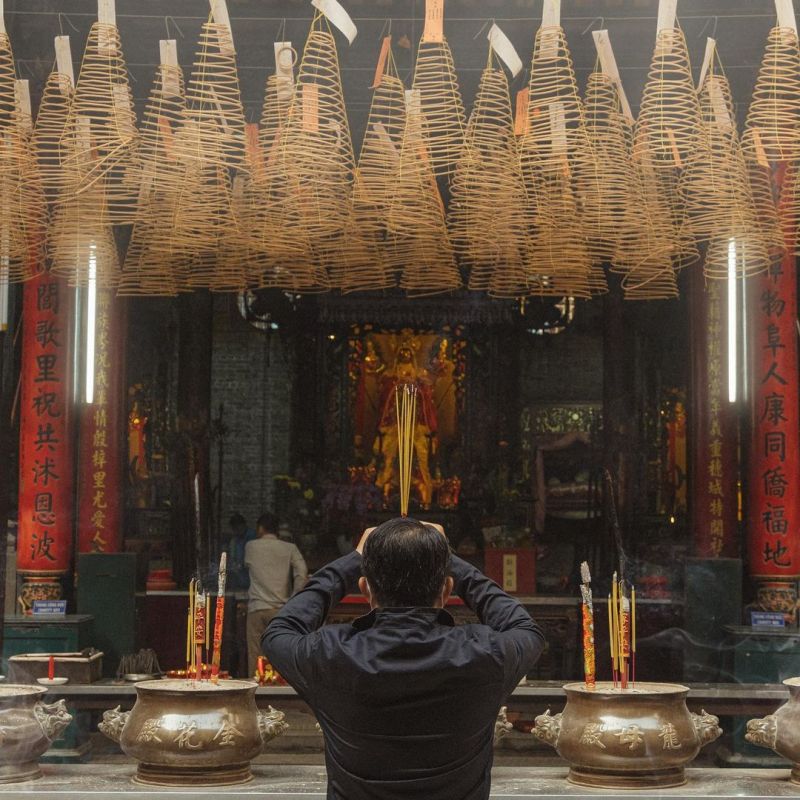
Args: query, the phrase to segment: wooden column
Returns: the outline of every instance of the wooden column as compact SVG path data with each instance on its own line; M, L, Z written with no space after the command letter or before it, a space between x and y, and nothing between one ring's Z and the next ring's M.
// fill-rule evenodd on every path
M691 369L689 427L690 476L689 493L690 528L694 539L694 556L700 558L739 557L737 517L738 446L738 429L735 406L729 401L728 390L727 305L727 284L720 281L705 281L701 264L692 265L689 282Z
M98 552L107 553L119 552L122 541L123 466L123 450L126 414L126 401L124 389L124 357L123 334L125 329L124 301L115 297L113 291L101 290L97 292L95 338L94 390L92 403L86 403L81 407L80 418L78 481L78 512L77 527L78 553Z
M73 552L73 475L74 457L71 440L71 294L64 281L44 271L24 285L21 369L20 427L18 571L24 575L22 594L23 602L28 604L37 599L59 599L62 593L61 578L71 568Z
M798 415L798 379L797 287L796 258L789 253L766 273L752 280L748 306L749 312L751 352L751 404L752 436L749 469L747 533L750 575L756 583L758 603L765 609L785 612L788 619L794 619L797 599L797 581L800 571L800 423ZM780 164L772 169L773 190L776 197L785 192L786 164Z

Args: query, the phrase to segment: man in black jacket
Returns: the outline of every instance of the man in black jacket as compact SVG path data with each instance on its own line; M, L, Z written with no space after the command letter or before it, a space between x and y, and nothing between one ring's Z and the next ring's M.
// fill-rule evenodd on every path
M319 570L299 593L289 600L265 632L261 645L272 663L313 709L324 733L329 800L484 800L490 793L494 725L500 706L541 655L544 643L543 633L522 606L472 566L451 553L442 528L407 518L390 520L365 533L356 551ZM351 624L324 626L327 615L343 596L361 587L373 610ZM456 626L444 607L453 590L477 616L481 623Z

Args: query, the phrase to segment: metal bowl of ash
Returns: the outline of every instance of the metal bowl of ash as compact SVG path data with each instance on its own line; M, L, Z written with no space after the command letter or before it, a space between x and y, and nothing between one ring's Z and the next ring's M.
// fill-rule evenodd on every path
M256 684L250 681L228 680L218 683L180 679L161 679L136 683L137 699L132 711L121 711L119 707L105 713L98 729L119 744L124 753L139 762L134 780L139 783L163 786L218 786L244 783L252 779L250 761L260 753L267 743L287 729L283 713L273 709L259 710L255 702Z
M597 682L595 689L588 689L584 683L571 683L564 686L567 698L564 712L553 715L548 711L537 718L532 734L552 747L570 764L567 780L578 785L608 789L636 789L680 786L685 783L684 767L697 756L702 746L717 739L721 733L716 716L689 712L686 703L689 688L678 684L640 683L622 690L610 682Z

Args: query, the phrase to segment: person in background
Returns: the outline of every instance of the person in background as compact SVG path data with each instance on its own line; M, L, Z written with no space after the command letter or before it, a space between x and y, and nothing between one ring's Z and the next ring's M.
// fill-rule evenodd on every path
M543 633L522 605L483 574L451 552L442 528L408 518L397 518L365 532L356 550L316 572L303 591L291 598L265 631L262 647L273 665L311 707L324 733L329 800L485 800L490 794L494 728L499 708L538 659L545 645ZM361 589L373 610L350 624L324 624L328 614L346 594ZM479 623L456 626L444 607L454 591L478 617Z
M247 589L249 585L249 578L247 569L244 563L245 548L247 543L257 538L256 532L247 526L246 520L240 513L236 512L229 518L229 526L231 533L227 549L228 556L227 573L227 584L230 590L240 590Z
M249 571L250 580L247 621L248 669L250 678L255 674L258 657L261 653L261 639L269 622L274 618L290 597L304 586L307 578L307 567L303 557L296 545L278 539L279 522L277 516L271 513L264 513L257 521L257 538L245 545L244 565Z

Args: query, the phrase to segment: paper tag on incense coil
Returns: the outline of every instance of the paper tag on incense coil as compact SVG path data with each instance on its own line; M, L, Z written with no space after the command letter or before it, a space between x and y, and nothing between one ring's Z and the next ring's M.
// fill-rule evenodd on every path
M235 55L235 49L232 34L232 29L229 15L226 0L210 0L211 18L215 24L222 26L224 30L219 34L219 45L220 53L226 55Z
M669 141L670 147L671 148L674 165L679 169L683 167L683 163L677 143L677 139L673 130L668 127L665 132Z
M245 126L245 153L249 166L254 173L259 172L261 168L261 157L259 135L259 125L256 123L247 123Z
M4 0L0 0L0 33L6 33L6 27L4 17Z
M792 29L796 35L798 32L796 18L793 5L793 0L775 0L776 11L778 20L778 27Z
M554 102L550 104L550 124L552 153L556 161L561 163L563 172L566 177L570 176L567 135L564 106L562 102Z
M760 133L758 129L752 129L752 138L756 156L756 163L760 166L769 168L769 163Z
M290 102L294 87L294 68L296 61L296 54L292 46L290 41L274 42L275 76L276 74L276 91L279 102Z
M677 11L677 0L659 0L657 23L657 33L663 30L675 28L676 15Z
M316 133L319 131L319 98L318 85L314 83L306 83L302 85L302 129L307 132Z
M357 35L357 28L348 13L337 0L311 0L313 6L318 10L347 38L349 43L352 44Z
M706 41L706 47L697 85L697 91L700 92L702 90L704 82L710 66L711 66L716 48L716 43L715 39L708 37Z
M593 32L593 37L603 73L612 79L616 87L620 103L625 118L629 123L634 123L634 116L622 83L620 74L607 29Z
M75 85L74 70L72 60L70 42L69 36L56 36L55 41L56 65L57 72L68 77L73 88ZM62 86L62 93L67 93L67 88Z
M17 79L15 82L15 94L20 116L20 123L28 133L33 129L33 124L29 80L25 79Z
M383 38L375 73L373 83L370 88L375 89L380 86L385 70L392 39L391 35L390 35Z
M98 30L98 52L106 54L114 53L115 48L114 38L110 28L116 27L115 5L114 0L98 0L98 23L100 23Z
M541 27L545 28L552 27L560 27L561 23L560 20L561 0L544 0L543 5L542 22Z
M487 37L490 43L492 48L497 55L507 66L513 77L516 77L523 68L523 64L516 50L511 42L504 32L494 23L490 29Z
M719 129L726 132L730 132L733 128L733 122L730 115L728 106L720 84L718 76L713 74L708 77L708 85L709 95L713 111L715 123Z
M180 68L178 64L177 49L177 44L176 40L160 40L160 62L162 66L161 72L162 82L162 92L164 96L171 97L178 97L180 94Z
M425 18L422 39L422 43L442 43L444 40L443 28L444 14L444 0L426 0L425 11Z
M514 135L519 137L527 134L529 130L529 97L530 99L529 87L525 87L517 92L516 97L514 124Z

